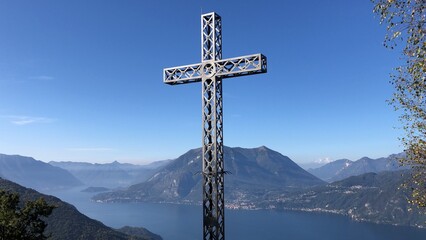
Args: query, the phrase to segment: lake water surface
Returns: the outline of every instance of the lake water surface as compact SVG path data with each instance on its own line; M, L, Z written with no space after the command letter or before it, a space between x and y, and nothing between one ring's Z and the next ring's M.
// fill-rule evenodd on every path
M398 227L387 225L354 222L343 216L328 214L282 211L258 210L254 211L238 210L226 210L225 214L226 218L225 227L227 240L301 240L426 240L426 230L407 227ZM142 226L157 234L161 235L164 240L202 240L202 215L201 206L194 206L167 204L137 203L113 203L103 204L90 201L92 194L84 193L75 190L50 193L75 206L80 212L113 228L119 228L126 225L131 226Z

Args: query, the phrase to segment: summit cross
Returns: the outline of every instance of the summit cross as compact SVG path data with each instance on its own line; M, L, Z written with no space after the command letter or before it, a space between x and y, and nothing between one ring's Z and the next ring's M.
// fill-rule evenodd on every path
M203 154L202 159L203 197L203 240L225 240L225 231L224 212L225 208L224 197L224 173L223 126L223 110L222 79L262 73L267 73L267 61L265 56L261 54L257 54L226 59L222 59L222 28L221 17L217 14L213 12L201 15L201 63L163 69L163 82L172 85L191 83L201 81L202 87L202 150Z

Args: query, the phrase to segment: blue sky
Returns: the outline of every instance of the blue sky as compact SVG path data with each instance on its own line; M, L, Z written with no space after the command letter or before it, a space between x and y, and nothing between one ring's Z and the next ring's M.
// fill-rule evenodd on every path
M373 14L371 1L335 0L277 1L197 1L171 0L143 1L129 0L23 1L0 1L0 153L32 156L39 160L107 162L115 161L141 163L178 157L189 149L201 146L201 87L200 83L172 86L162 84L162 68L200 62L200 14L214 11L223 17L223 58L262 53L268 57L268 74L224 80L224 143L228 146L255 147L263 145L280 152L298 162L310 162L325 158L332 159L348 158L354 160L364 156L379 157L402 151L398 138L401 134L396 112L385 101L391 97L393 89L389 82L389 74L399 61L398 50L391 51L382 46L385 30Z

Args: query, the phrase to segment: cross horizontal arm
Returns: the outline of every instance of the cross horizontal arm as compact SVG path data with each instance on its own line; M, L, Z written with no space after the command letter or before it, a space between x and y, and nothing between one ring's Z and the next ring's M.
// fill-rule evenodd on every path
M255 54L251 55L239 57L220 60L216 62L216 76L219 76L223 78L226 78L242 76L267 72L267 60L265 56L261 54Z
M201 81L202 73L201 69L202 65L203 64L191 64L193 65L178 66L180 67L165 68L163 74L163 82L170 85L197 82Z
M182 66L169 68L164 69L163 78L164 83L172 85L189 83L201 81L203 74L207 74L203 67L207 64L212 65L209 74L224 78L236 77L267 72L267 60L265 56L260 54L251 55L214 61L207 61L202 63Z

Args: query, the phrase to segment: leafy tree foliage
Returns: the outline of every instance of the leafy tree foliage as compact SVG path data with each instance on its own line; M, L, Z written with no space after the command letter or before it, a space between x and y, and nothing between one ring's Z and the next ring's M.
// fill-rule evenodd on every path
M401 159L401 163L412 167L413 168L411 181L406 184L412 191L412 197L410 202L421 207L426 207L426 78L426 62L425 58L426 54L426 45L425 38L426 30L425 26L426 16L426 0L372 0L375 5L373 10L380 18L381 23L387 25L387 33L385 37L384 45L389 48L393 48L398 45L402 47L402 64L396 68L396 72L391 75L391 82L395 88L394 95L390 102L394 107L402 113L400 117L405 133L401 140L406 150L406 157Z
M38 240L47 239L48 237L44 235L44 231L47 225L43 220L42 217L48 217L52 212L55 206L48 205L43 198L33 201L29 201L24 204L20 204L19 195L15 193L10 193L0 190L0 240Z

